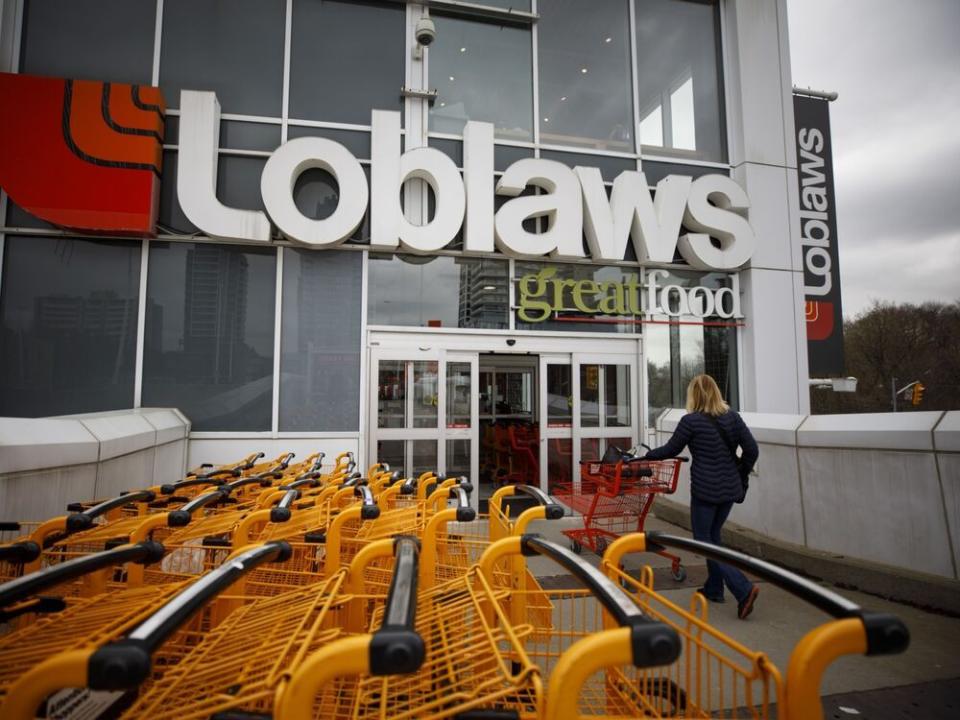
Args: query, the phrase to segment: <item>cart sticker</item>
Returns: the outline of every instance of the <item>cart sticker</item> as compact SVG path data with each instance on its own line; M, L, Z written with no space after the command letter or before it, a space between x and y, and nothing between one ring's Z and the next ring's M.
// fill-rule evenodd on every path
M135 691L99 691L86 688L66 688L55 693L47 699L45 717L51 720L69 719L74 720L96 720L101 717L114 716L116 712L126 706L135 695Z

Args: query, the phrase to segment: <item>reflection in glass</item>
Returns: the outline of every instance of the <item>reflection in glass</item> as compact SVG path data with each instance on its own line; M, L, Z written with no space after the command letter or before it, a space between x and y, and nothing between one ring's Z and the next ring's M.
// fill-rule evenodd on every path
M413 415L413 428L436 428L438 423L438 363L434 361L413 361L414 398Z
M572 391L571 368L570 364L547 364L547 411L549 427L572 427Z
M580 366L580 393L581 427L599 427L600 423L600 366L584 364Z
M355 252L317 251L288 248L284 249L279 431L355 431L359 428L361 291L362 256Z
M0 291L0 416L35 417L129 408L133 406L138 294L140 275L140 242L118 240L104 241L11 235L6 237Z
M630 393L630 369L628 365L604 365L603 369L604 383L604 403L605 427L627 427L631 425Z
M430 131L461 134L467 120L476 120L494 123L496 137L512 140L532 141L532 83L531 38L529 29L494 25L434 15L438 38L429 48L430 88L438 88L439 96L430 109Z
M400 360L380 360L378 376L378 428L405 428L406 372L407 362Z
M274 117L281 116L286 3L282 0L216 0L200 3L193 0L165 0L163 6L160 83L164 96L171 107L179 107L180 89L202 89L216 92L222 112Z
M402 105L399 89L404 84L405 10L402 4L385 3L309 2L293 2L291 45L289 114L293 118L370 125L372 108L401 111Z
M427 471L438 472L438 440L430 440L416 440L412 441L412 475L417 476Z
M448 428L469 428L471 423L471 364L463 362L448 362L447 366L446 385L446 422Z
M377 325L502 329L508 327L508 263L504 261L443 256L433 258L407 255L385 256L371 254L369 265L369 323Z
M628 1L586 2L582 0L541 0L538 4L539 19L538 26L540 138L545 144L580 145L621 152L634 152L632 114Z
M406 463L406 441L400 440L378 440L377 445L377 456L375 459L377 462L386 463L394 470L399 470L406 473L405 467Z
M722 83L719 58L719 16L716 2L679 2L675 0L646 0L636 6L637 76L641 142L645 149L659 154L665 152L702 160L723 161L726 157Z
M149 84L151 80L156 11L154 2L121 0L34 0L24 9L19 72L54 77L116 82Z
M446 440L446 474L449 476L471 477L471 466L470 443L469 439Z
M644 333L644 352L647 360L648 390L648 425L653 426L658 415L666 408L672 407L673 390L671 368L670 326L662 324L651 324L646 327Z
M548 471L547 487L549 493L553 493L558 483L569 484L572 480L572 440L568 438L552 438L547 441Z
M194 430L213 431L271 429L275 299L275 249L244 247L205 243L150 243L143 377L143 406L179 407L190 419Z
M581 453L580 458L581 462L588 461L596 461L600 460L602 456L601 447L601 438L581 438Z
M633 446L633 440L629 437L620 437L618 438L608 438L604 440L604 452L611 447L616 447L623 451L629 451Z

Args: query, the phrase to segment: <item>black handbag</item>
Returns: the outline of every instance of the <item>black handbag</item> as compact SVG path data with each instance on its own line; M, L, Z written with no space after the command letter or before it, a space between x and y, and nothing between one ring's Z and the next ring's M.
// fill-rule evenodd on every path
M749 476L750 468L745 465L742 459L738 454L735 446L726 432L713 415L705 414L717 431L730 453L735 465L741 481L742 491L741 497L734 502L740 503L744 502L749 486Z

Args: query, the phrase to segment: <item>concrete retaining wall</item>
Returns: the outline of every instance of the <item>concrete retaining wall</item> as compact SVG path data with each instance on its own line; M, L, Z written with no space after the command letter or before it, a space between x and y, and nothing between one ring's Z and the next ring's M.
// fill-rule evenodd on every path
M746 501L733 510L730 521L772 538L819 551L958 580L958 562L960 555L960 411L811 416L742 413L760 446L760 456ZM685 411L669 410L657 420L658 442L664 443ZM672 500L689 505L688 467L684 467L679 490Z
M161 408L139 409L38 419L0 418L0 520L41 520L64 513L69 502L114 496L123 491L179 480L186 472L190 421L177 410Z

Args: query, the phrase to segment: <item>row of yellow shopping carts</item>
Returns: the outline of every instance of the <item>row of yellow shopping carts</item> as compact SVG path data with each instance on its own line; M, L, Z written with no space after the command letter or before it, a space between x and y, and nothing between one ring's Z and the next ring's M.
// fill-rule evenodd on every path
M469 481L430 473L405 479L381 463L359 472L351 454L343 453L325 468L320 453L295 464L291 453L265 462L261 453L224 466L199 468L177 483L131 491L117 498L71 505L67 514L29 527L0 545L0 718L449 718L485 720L597 717L762 717L819 718L819 678L830 661L843 654L898 652L906 646L909 635L899 619L870 613L805 579L733 551L659 533L626 535L609 546L598 568L530 529L564 516L564 509L535 487L507 486L494 492L487 516L478 517L471 506ZM681 608L655 592L649 567L637 578L621 569L626 554L661 550L666 545L736 564L810 601L836 618L810 632L796 648L784 678L763 653L749 649L710 626L703 597L695 594L691 608ZM542 587L528 565L535 555L581 581L578 590ZM512 496L523 496L528 508L511 514Z

